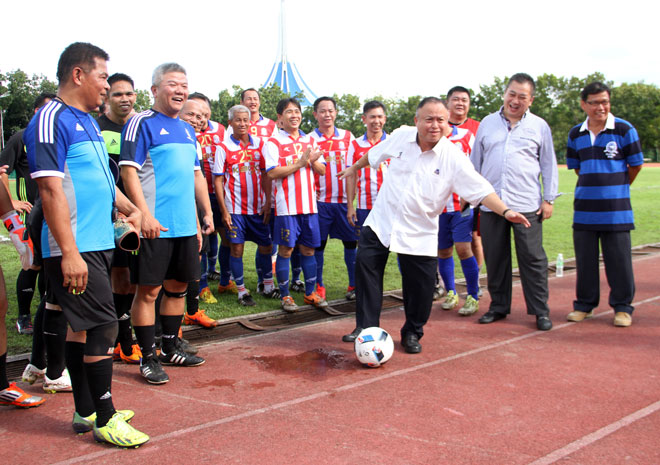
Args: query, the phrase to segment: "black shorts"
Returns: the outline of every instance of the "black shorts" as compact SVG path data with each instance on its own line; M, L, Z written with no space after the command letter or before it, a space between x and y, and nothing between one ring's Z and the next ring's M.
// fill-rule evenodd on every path
M118 247L116 247L113 252L112 264L110 265L114 268L124 268L129 267L129 256L133 253L124 250Z
M479 228L480 222L479 224L480 216L480 209L478 206L473 209L472 227L472 231L474 232L478 232L479 234Z
M181 282L190 282L200 279L199 244L196 235L184 237L172 238L142 239L138 255L129 255L131 282L138 285L159 286L166 280L172 279Z
M33 245L33 265L41 267L43 263L41 247L41 235L43 224L43 212L40 201L37 201L26 219L26 227L28 232L28 236L32 239Z
M88 282L84 294L74 295L68 292L68 288L63 286L63 276L61 268L62 257L44 258L44 268L49 280L48 292L52 293L52 297L62 309L69 325L76 332L90 329L117 321L110 281L110 269L112 257L112 249L107 251L87 252L80 254L88 266Z

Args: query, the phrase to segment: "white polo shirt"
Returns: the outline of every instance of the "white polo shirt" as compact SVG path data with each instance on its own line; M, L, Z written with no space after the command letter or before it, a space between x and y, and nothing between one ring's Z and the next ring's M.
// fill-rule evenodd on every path
M372 229L384 246L389 247L390 251L404 254L437 257L438 217L442 212L452 192L458 193L460 197L475 205L494 191L493 187L476 171L468 158L444 136L433 149L422 153L417 141L417 128L406 127L393 132L391 136L368 151L370 165L375 168L389 157L390 161L388 176L383 184L373 208L364 224Z

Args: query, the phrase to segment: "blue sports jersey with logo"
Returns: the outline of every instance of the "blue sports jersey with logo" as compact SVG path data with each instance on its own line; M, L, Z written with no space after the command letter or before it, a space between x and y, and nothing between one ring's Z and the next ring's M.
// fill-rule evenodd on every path
M177 118L171 118L153 110L148 110L134 116L125 126L122 133L120 160L119 164L136 167L146 202L151 213L168 231L161 231L160 238L171 238L191 236L197 233L195 194L195 171L200 169L196 148L197 143L194 130L189 124Z
M53 100L39 110L31 120L23 136L32 179L52 176L62 178L62 187L69 207L72 232L79 252L88 252L114 249L114 236L111 218L115 192L114 180L108 164L109 158L104 141L97 124L90 115L73 107L69 107L57 100ZM42 247L43 258L62 256L61 251L44 219L41 239Z

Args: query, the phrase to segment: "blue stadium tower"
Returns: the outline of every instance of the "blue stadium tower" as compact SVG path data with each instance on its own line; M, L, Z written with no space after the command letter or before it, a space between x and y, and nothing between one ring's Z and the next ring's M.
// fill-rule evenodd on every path
M297 93L301 93L305 96L300 100L301 106L311 106L314 101L317 97L304 81L299 72L296 66L293 62L288 61L286 52L285 15L285 11L284 0L281 0L281 4L279 30L279 39L278 56L266 81L262 87L267 87L276 84L286 93L294 97Z

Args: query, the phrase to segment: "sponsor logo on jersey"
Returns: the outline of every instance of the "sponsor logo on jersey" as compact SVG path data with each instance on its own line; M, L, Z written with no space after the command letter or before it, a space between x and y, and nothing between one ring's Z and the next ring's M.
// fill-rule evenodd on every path
M169 135L169 132L164 128L162 128L160 132L160 135Z
M76 131L84 131L84 128L78 123L76 123Z
M196 142L196 140L192 138L192 137L189 132L187 128L185 128L185 131L187 135L187 139L193 142Z

